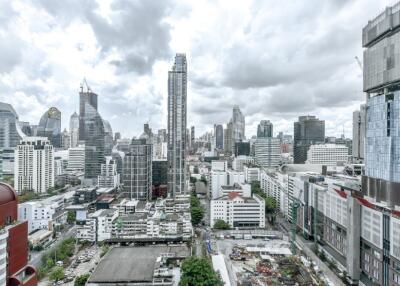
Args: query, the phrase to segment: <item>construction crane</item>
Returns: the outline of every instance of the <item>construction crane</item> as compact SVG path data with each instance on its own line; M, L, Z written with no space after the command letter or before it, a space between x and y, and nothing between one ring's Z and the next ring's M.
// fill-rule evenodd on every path
M303 191L302 187L299 191L299 195L294 200L291 205L291 214L292 218L291 223L291 248L293 255L296 251L296 240L297 220L297 211L302 205L300 198L301 198Z
M359 56L355 56L355 61L356 59L357 63L361 70L362 73L363 71L363 67L361 62L359 58L357 57Z

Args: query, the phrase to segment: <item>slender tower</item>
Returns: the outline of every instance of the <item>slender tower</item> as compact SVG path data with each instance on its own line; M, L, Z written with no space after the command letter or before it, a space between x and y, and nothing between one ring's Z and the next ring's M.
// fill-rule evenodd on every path
M185 193L186 178L185 173L185 152L186 148L187 102L187 69L186 54L176 54L175 58L175 62L171 70L168 74L168 156L168 192L171 197L175 197L175 195Z

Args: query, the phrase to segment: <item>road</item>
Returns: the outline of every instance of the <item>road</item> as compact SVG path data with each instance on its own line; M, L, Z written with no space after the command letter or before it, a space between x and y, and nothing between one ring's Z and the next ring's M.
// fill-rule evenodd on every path
M31 257L29 263L31 265L37 268L41 267L42 261L41 263L42 258L45 254L50 252L55 249L61 244L63 240L74 236L75 232L75 227L73 226L60 236L60 238L48 248L42 251L38 252L31 252Z

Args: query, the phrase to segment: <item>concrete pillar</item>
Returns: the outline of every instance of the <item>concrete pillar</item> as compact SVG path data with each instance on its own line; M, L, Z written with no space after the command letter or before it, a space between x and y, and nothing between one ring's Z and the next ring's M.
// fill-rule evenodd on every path
M357 285L358 281L360 278L360 247L361 225L361 207L357 200L350 195L349 195L347 199L347 215L348 219L347 230L347 257L346 261L347 267L347 271L348 275L352 281L352 285Z

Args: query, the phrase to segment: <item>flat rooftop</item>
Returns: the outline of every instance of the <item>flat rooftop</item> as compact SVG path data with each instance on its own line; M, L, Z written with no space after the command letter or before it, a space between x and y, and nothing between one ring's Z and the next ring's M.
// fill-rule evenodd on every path
M88 284L105 283L109 283L121 285L129 283L140 282L153 281L153 274L157 264L157 257L165 253L173 253L178 257L185 257L189 256L189 251L186 245L172 246L156 246L154 245L150 247L116 247L111 249L102 259L89 279Z

